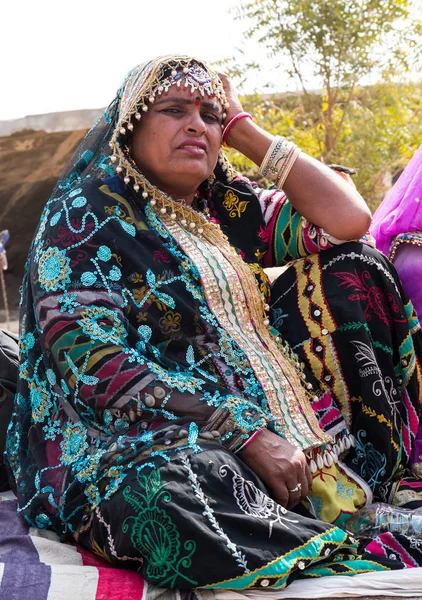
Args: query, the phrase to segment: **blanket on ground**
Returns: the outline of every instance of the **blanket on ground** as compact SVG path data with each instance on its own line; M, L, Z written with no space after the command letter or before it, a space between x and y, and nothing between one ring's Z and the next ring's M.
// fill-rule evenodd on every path
M0 600L265 600L270 600L338 598L358 598L364 596L378 597L422 599L422 568L417 568L391 572L362 574L352 577L332 576L310 581L295 581L287 589L270 591L252 590L243 592L221 591L175 591L156 588L148 584L135 572L111 567L107 562L76 545L61 543L55 533L45 530L29 528L16 512L17 503L13 500L2 500L0 504Z

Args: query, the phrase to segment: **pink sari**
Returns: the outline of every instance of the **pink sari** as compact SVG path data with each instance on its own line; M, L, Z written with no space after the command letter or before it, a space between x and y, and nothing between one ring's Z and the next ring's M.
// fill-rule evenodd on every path
M370 231L376 242L378 249L388 256L395 266L405 290L412 302L421 321L422 319L422 147L421 145L396 183L387 195L375 213ZM411 458L412 470L418 477L422 477L422 425L420 425L414 444Z
M421 320L422 318L422 147L421 145L396 183L387 195L375 213L370 231L376 242L377 248L389 257L393 261L405 289L413 303Z

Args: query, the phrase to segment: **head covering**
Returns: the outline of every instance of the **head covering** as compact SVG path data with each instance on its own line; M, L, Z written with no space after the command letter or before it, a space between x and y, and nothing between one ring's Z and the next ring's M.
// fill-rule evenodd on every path
M411 160L394 186L389 192L375 213L370 231L376 240L377 248L387 255L392 241L397 235L414 231L422 230L422 145Z
M134 126L148 110L148 106L153 103L156 97L166 92L173 85L190 88L191 93L197 92L202 96L213 95L225 111L229 106L220 77L206 63L192 57L168 55L159 57L133 68L128 74L113 100L83 140L66 166L53 192L51 200L90 179L101 179L118 173L125 177L126 185L130 182L136 192L146 190L150 197L165 195L148 181L131 158L129 150L129 140ZM222 150L220 150L218 165L221 179L230 180L237 175L228 162Z

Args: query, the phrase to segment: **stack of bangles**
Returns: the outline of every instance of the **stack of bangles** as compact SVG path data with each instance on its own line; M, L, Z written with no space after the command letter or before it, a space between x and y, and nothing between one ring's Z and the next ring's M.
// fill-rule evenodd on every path
M273 182L278 189L282 189L291 169L298 157L301 151L295 144L279 136L275 137L266 154L260 166L259 173L264 177Z
M227 138L230 131L234 124L240 120L245 118L253 120L253 116L246 112L240 112L230 119L230 120L225 126L222 133L222 143L227 145Z
M295 144L279 136L275 136L273 141L268 150L260 166L259 173L267 179L273 182L278 189L282 189L293 165L298 157L301 151ZM229 133L234 124L241 119L246 118L253 120L252 116L248 113L244 112L240 112L230 119L224 128L222 135L222 143L225 144Z

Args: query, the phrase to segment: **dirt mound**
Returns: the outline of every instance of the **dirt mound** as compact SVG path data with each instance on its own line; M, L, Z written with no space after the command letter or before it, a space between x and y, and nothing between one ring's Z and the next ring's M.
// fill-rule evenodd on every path
M23 130L6 137L0 137L0 230L9 229L10 235L7 250L9 267L5 274L10 307L12 311L17 308L19 300L18 292L23 274L28 248L43 208L50 195L63 168L70 156L85 134L86 130L50 133L42 131ZM0 309L3 303L0 299Z

